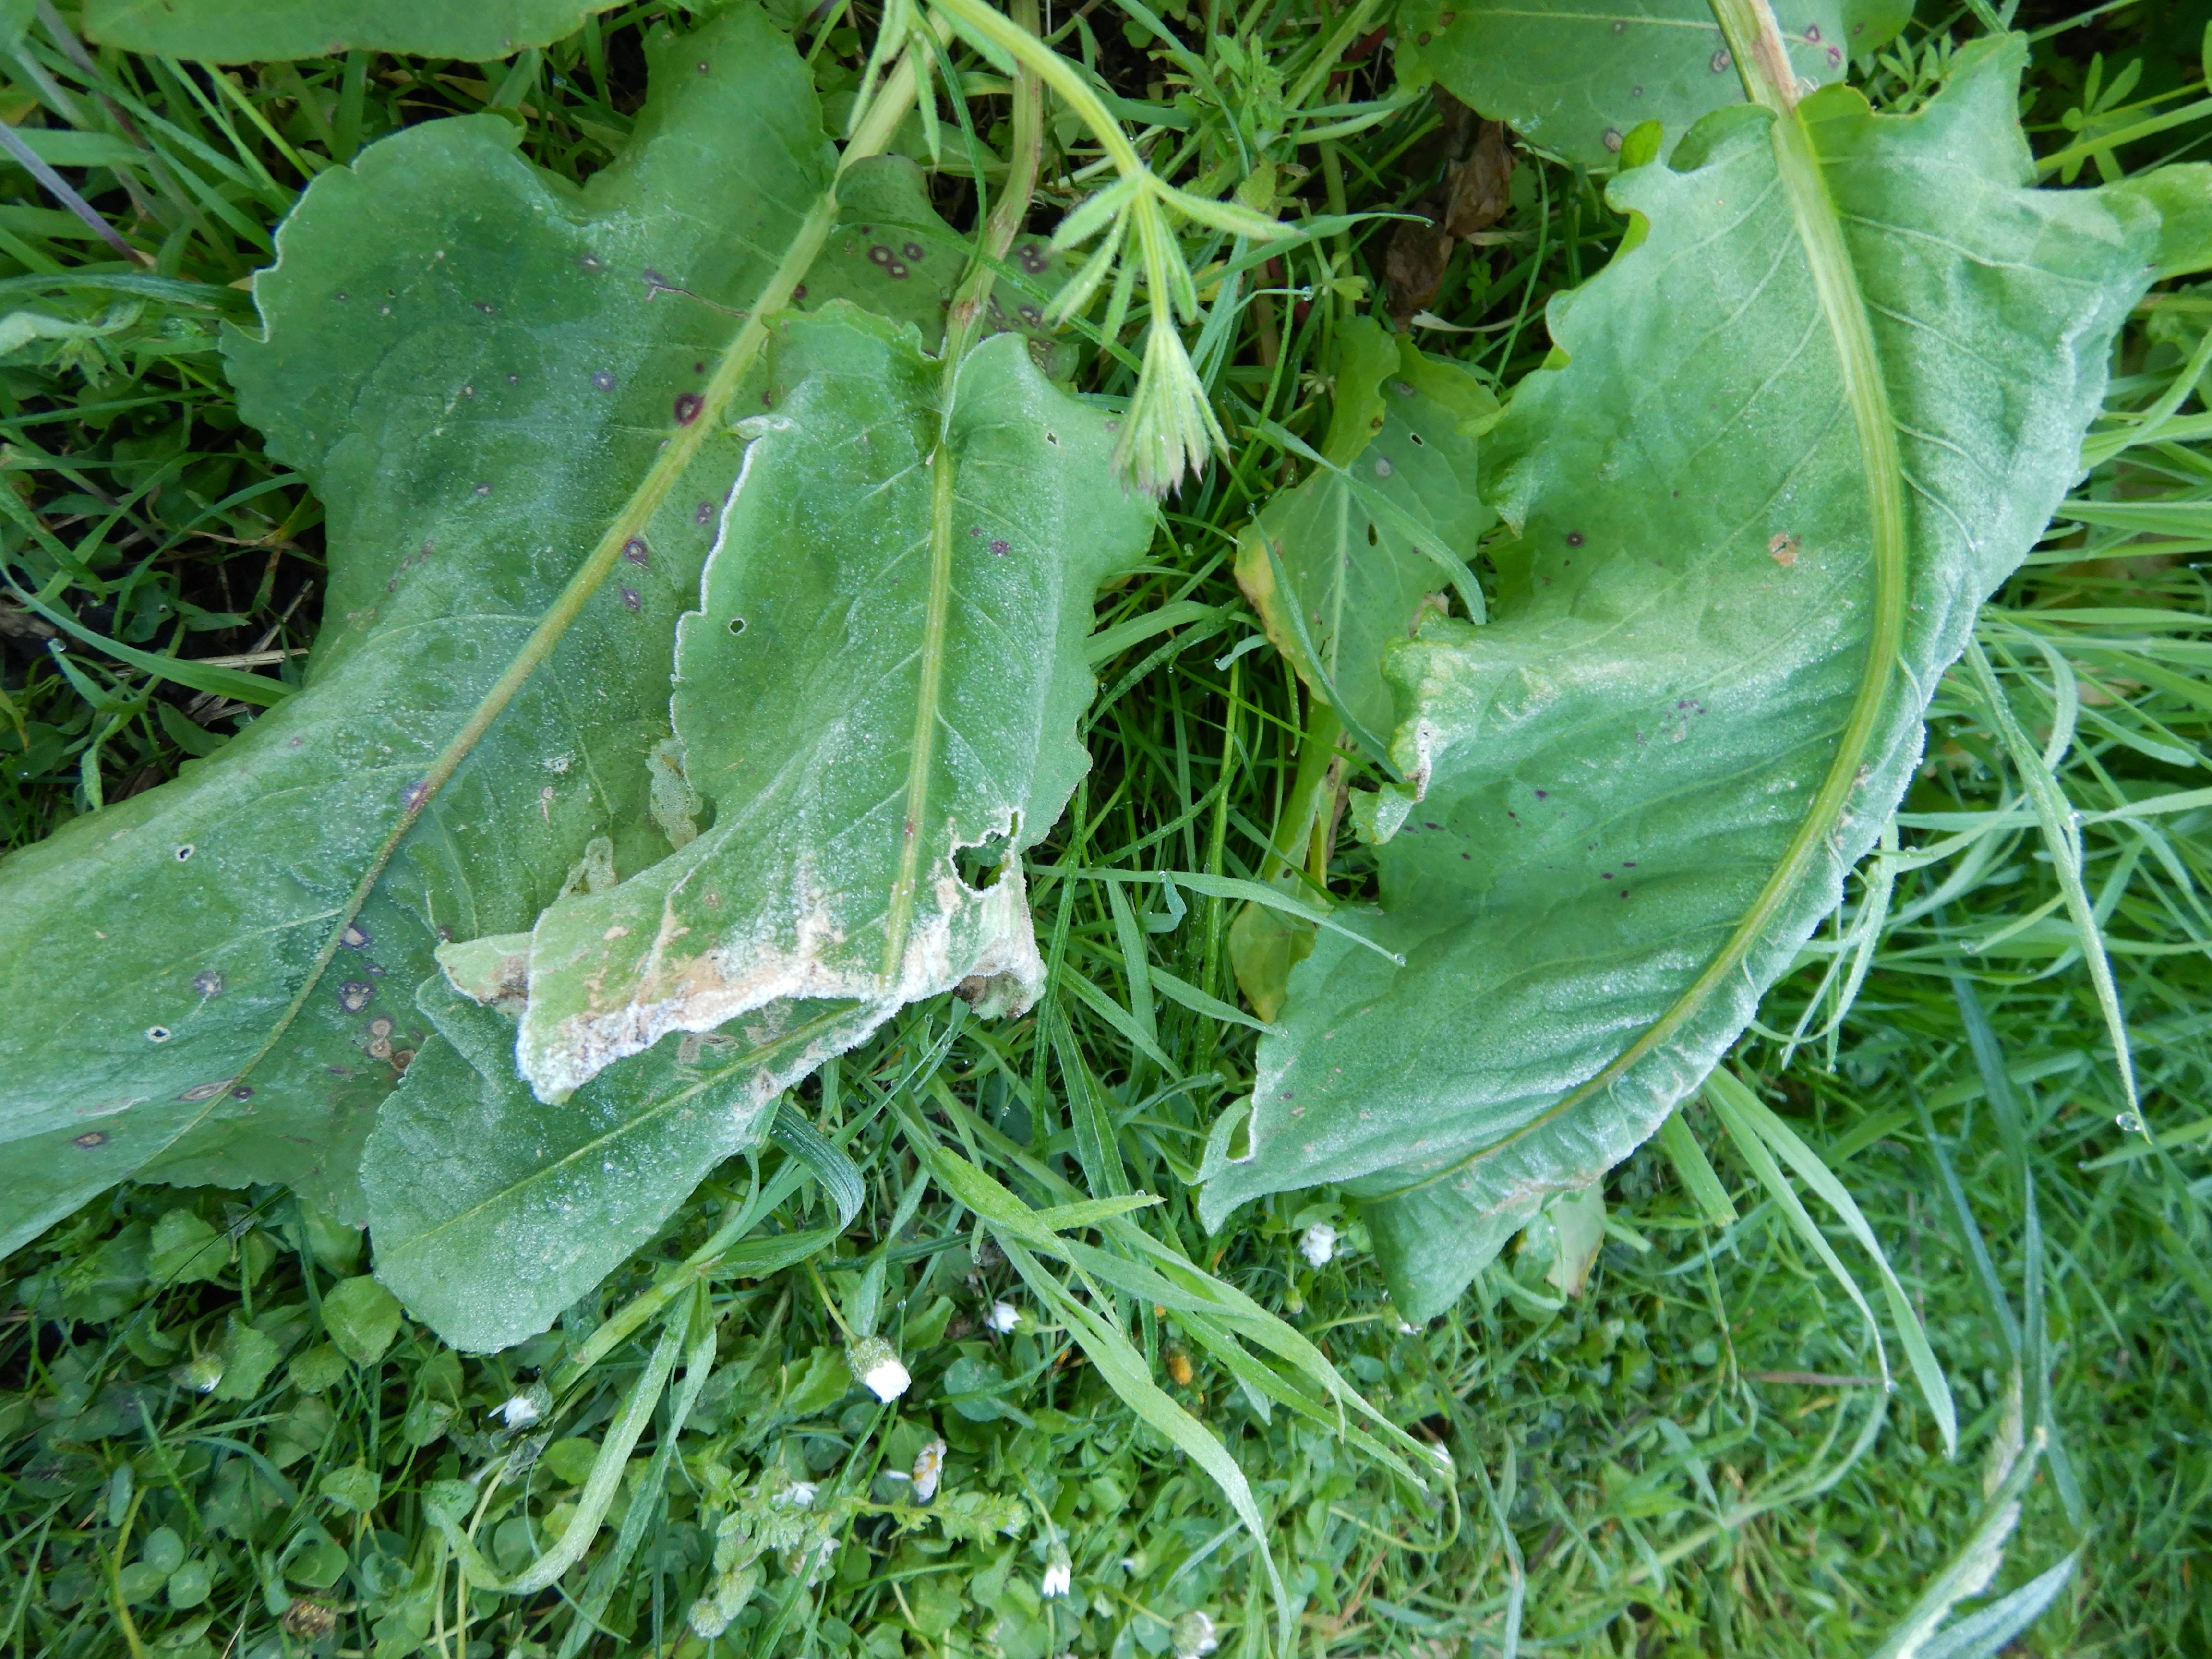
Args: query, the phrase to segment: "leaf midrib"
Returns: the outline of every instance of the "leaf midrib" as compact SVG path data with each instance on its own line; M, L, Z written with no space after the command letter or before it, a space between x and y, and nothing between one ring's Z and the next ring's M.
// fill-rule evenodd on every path
M1673 1005L1598 1073L1515 1132L1386 1195L1394 1198L1443 1182L1500 1154L1614 1083L1679 1031L1740 968L1805 876L1823 840L1834 830L1855 788L1901 654L1906 602L1906 543L1904 474L1895 425L1866 307L1821 164L1796 106L1794 86L1764 74L1761 66L1780 44L1765 0L1713 0L1714 10L1753 99L1770 109L1777 169L1822 316L1828 325L1858 441L1872 523L1873 613L1865 664L1832 765L1774 870L1715 957Z

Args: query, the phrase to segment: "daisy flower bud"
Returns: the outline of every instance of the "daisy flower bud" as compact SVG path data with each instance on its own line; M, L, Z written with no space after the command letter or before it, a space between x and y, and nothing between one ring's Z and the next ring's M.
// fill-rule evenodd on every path
M1203 1611L1191 1610L1175 1620L1170 1630L1170 1643L1176 1659L1201 1659L1218 1647L1218 1631L1210 1616Z
M1019 1322L1020 1316L1018 1310L1010 1301L995 1301L985 1318L986 1326L993 1331L1000 1334L1011 1333Z
M1055 1537L1048 1548L1046 1565L1040 1583L1040 1595L1048 1599L1061 1597L1068 1594L1072 1585L1072 1560L1064 1543Z
M701 1597L693 1603L688 1613L688 1622L693 1632L702 1640L710 1641L722 1634L729 1622L711 1597Z
M853 1375L880 1401L887 1402L902 1395L909 1384L910 1376L890 1342L878 1335L855 1339L848 1346L848 1361Z
M225 1373L225 1366L219 1354L207 1353L196 1357L183 1367L179 1374L180 1379L186 1387L203 1394L211 1393L222 1382Z

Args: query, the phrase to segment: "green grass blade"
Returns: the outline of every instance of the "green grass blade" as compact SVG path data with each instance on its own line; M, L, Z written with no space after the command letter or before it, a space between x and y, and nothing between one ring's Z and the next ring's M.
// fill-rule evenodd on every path
M1740 1148L1751 1156L1753 1143L1778 1153L1838 1216L1874 1261L1911 1368L1938 1425L1948 1455L1955 1455L1958 1434L1955 1407L1948 1382L1910 1299L1856 1203L1824 1161L1726 1068L1720 1068L1707 1080L1706 1097L1721 1112ZM1820 1237L1778 1170L1767 1183L1778 1199L1788 1194L1785 1204L1802 1233ZM1820 1255L1840 1277L1872 1326L1872 1316L1856 1287L1820 1237Z

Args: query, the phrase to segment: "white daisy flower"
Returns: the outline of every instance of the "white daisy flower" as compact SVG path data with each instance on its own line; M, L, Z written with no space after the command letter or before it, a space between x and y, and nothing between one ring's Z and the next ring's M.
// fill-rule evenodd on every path
M1316 1223L1306 1228L1300 1240L1300 1251L1315 1269L1326 1266L1334 1258L1340 1237L1335 1228L1326 1223Z
M1020 1319L1019 1310L1012 1303L1001 1300L994 1302L985 1319L986 1327L997 1334L1007 1334L1015 1329Z
M943 1438L936 1438L926 1444L918 1454L910 1476L915 1503L927 1504L934 1497L940 1481L947 1446Z

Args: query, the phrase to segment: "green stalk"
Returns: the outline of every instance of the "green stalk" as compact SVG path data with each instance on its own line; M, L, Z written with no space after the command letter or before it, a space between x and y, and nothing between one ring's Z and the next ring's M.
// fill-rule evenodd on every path
M836 185L847 169L886 147L915 94L916 74L911 52L902 57L840 159L836 174L805 219L718 364L692 421L678 427L621 512L548 609L509 665L422 776L407 790L399 817L341 908L299 992L232 1082L245 1078L273 1050L328 969L349 927L368 900L397 850L431 802L554 648L691 463L706 436L716 429L738 386L757 361L769 336L768 319L783 309L827 240L837 213ZM212 1103L172 1136L181 1138L214 1108Z
M999 263L1020 230L1034 191L1042 146L1042 88L1026 59L1018 58L1012 152L1005 187L985 226L979 251L949 310L943 352L939 441L931 459L932 495L929 582L921 648L922 678L911 739L899 867L890 899L882 973L886 981L896 982L910 928L921 871L921 831L938 738L946 634L951 600L957 462L943 435L954 407L960 366L976 334ZM1022 34L1029 39L1036 17L1036 0L1015 0Z
M1318 814L1320 795L1344 728L1334 708L1309 690L1310 714L1300 744L1297 773L1259 878L1265 882L1287 868L1304 865Z
M1908 547L1903 474L1893 418L1863 298L1820 164L1798 111L1795 82L1768 0L1711 0L1750 98L1773 112L1771 135L1780 185L1787 200L1819 307L1835 349L1866 480L1871 521L1872 612L1865 665L1830 768L1775 869L1715 957L1673 1006L1602 1070L1526 1126L1399 1191L1430 1186L1497 1154L1610 1086L1679 1032L1742 966L1844 817L1896 673L1906 610Z

